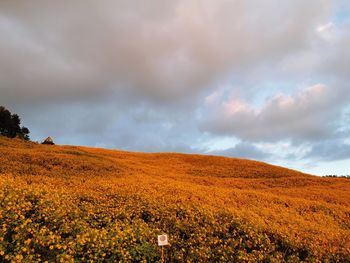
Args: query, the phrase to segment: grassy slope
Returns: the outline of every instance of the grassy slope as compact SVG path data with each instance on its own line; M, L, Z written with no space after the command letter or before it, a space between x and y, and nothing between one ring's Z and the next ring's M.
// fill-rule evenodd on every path
M0 137L0 182L2 189L13 189L4 191L31 191L36 192L45 191L50 194L45 197L54 202L66 202L71 209L78 209L82 201L87 200L92 209L98 210L102 207L113 206L109 201L116 195L130 198L129 213L133 213L132 206L137 206L132 200L143 200L145 206L154 207L155 210L176 204L183 205L186 209L199 208L213 216L215 223L215 214L225 213L242 224L261 233L266 233L281 255L276 255L277 260L293 260L294 253L300 259L311 259L328 257L340 260L350 256L350 179L321 178L260 162L231 158L171 153L147 154L82 147L64 146L47 146ZM181 254L172 254L167 256L180 260L191 260L191 254L200 253L185 251ZM171 231L163 219L159 219L162 224L158 230ZM265 251L263 255L255 255L255 259L260 256L267 260L265 255L276 253ZM116 204L113 210L105 210L111 213L118 213ZM179 240L173 242L179 247L184 240ZM252 249L241 247L245 252L250 253ZM221 260L228 260L226 253ZM2 208L7 207L3 201ZM257 251L264 250L258 246Z

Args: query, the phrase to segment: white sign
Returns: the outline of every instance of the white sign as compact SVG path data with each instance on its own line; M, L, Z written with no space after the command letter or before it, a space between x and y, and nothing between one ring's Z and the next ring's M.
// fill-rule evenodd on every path
M168 245L168 236L165 234L161 235L158 235L158 244L159 246L163 246Z

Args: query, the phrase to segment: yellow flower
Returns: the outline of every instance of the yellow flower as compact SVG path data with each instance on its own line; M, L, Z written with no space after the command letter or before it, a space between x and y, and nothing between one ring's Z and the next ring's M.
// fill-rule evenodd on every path
M19 254L18 256L17 254L15 258L18 260L20 260L24 257L23 256Z

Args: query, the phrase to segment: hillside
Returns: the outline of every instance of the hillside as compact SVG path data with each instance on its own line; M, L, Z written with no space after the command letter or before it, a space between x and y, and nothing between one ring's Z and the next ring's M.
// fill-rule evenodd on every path
M321 178L296 171L255 161L223 157L170 153L137 153L84 147L40 145L15 139L11 140L0 136L0 261L84 261L160 261L160 251L155 240L158 234L168 233L171 245L165 248L165 256L168 261L210 262L255 261L277 262L286 261L312 261L323 260L350 262L350 179Z

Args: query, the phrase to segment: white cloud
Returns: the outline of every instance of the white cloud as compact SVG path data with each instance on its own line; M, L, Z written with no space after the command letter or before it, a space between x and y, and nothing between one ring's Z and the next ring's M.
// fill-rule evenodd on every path
M320 33L330 31L334 26L335 25L331 22L328 22L328 23L321 25L317 27L317 31Z

